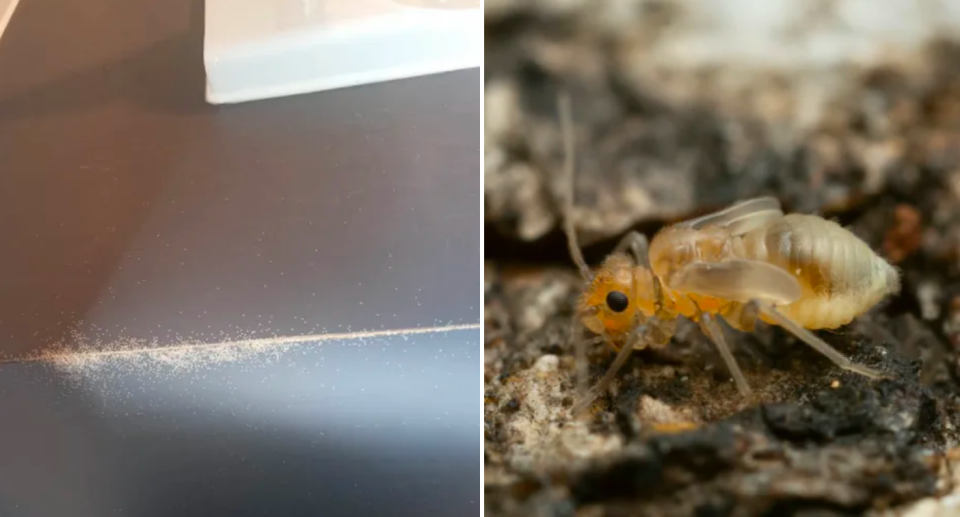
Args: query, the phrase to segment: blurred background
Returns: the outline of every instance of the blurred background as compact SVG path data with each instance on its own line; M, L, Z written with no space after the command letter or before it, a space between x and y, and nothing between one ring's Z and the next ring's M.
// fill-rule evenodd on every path
M960 3L945 1L615 1L487 1L486 5L485 132L485 255L486 502L490 515L565 515L578 507L590 515L798 515L847 515L893 507L896 515L917 511L913 501L934 496L943 477L926 459L955 445L960 332ZM765 402L755 405L742 404L716 352L693 325L682 325L668 351L636 353L588 424L565 421L563 410L574 395L569 327L575 297L583 287L569 257L560 228L563 154L556 99L562 89L571 94L577 143L576 209L571 213L590 263L597 264L630 228L652 235L663 225L757 195L776 195L787 210L819 214L839 221L903 271L903 292L849 327L822 336L849 355L899 372L897 382L873 386L841 372L782 332L767 328L735 338L736 356ZM646 435L654 424L693 421L697 431L669 437ZM606 350L597 350L590 366L595 379L610 362ZM743 459L751 454L772 455L759 464Z

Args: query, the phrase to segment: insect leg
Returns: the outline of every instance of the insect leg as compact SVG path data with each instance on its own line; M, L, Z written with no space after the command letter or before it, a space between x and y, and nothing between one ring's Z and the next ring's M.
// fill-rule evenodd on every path
M629 357L632 351L669 342L674 326L672 320L661 321L657 320L650 320L646 323L637 326L619 350L615 359L602 378L592 387L585 391L580 400L576 401L571 410L571 415L576 416L588 407L607 389Z
M772 305L760 302L759 306L761 314L778 325L784 328L842 368L874 379L881 379L890 378L890 376L866 366L855 363L814 334L775 309Z
M733 327L743 332L753 332L759 319L759 308L756 302L750 302L746 303L730 303L719 315L729 324Z
M643 349L648 347L659 348L668 344L675 332L676 326L676 318L656 318L650 320L650 324L646 326L646 331L644 336L644 340L636 342L635 349Z
M649 242L646 236L636 231L631 231L620 240L613 253L620 253L629 251L635 260L635 264L642 266L649 267Z
M578 330L581 330L579 319L574 319L571 330L571 336L574 338L576 370L578 392L582 393L587 390L588 372L588 357L587 350L591 347L603 341L610 341L601 336L597 336L591 339L583 339L583 337L578 335Z
M618 372L625 363L633 351L634 347L633 343L628 341L619 351L614 361L601 379L593 386L587 390L579 400L575 402L571 409L571 415L577 416L590 406L602 392L606 390L612 382Z
M751 389L731 350L724 337L722 328L712 315L705 313L701 313L698 318L698 322L701 328L708 337L713 341L716 346L737 386L739 392L745 397L751 396Z

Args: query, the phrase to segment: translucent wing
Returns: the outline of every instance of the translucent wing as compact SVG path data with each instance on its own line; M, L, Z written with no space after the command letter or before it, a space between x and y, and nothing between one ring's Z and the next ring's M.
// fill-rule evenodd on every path
M788 304L798 299L801 294L801 288L797 280L785 270L763 262L744 260L732 260L718 263L695 262L680 269L668 280L669 287L673 290L704 295L745 303L755 300L769 302L777 305Z
M677 226L699 229L709 226L720 226L729 228L734 235L744 233L763 224L773 218L782 217L783 213L779 201L772 197L760 197L737 203L719 211L679 223Z

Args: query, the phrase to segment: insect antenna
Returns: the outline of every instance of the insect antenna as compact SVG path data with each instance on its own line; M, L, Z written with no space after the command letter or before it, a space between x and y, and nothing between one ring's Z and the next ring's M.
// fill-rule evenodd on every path
M591 272L584 259L583 254L578 242L572 216L575 199L575 137L573 127L571 101L569 93L564 91L558 95L558 104L564 147L564 181L565 191L563 206L563 225L567 240L569 253L580 271L581 275L586 281L590 281L592 277Z
M592 279L591 271L587 265L578 242L572 216L575 194L575 142L572 118L571 99L568 92L561 91L557 99L564 149L564 173L563 226L567 239L568 249L572 259L577 266L584 281L589 283ZM577 339L577 332L580 328L579 317L575 317L571 329L571 336L575 343L575 355L577 367L577 379L578 391L582 393L588 389L587 344L584 339Z

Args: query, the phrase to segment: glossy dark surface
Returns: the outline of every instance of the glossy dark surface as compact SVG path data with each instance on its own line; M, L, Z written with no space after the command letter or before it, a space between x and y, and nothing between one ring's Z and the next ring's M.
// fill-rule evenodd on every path
M184 337L210 343L239 338L479 323L481 186L480 186L480 71L461 72L228 107L203 103L202 1L65 0L22 1L0 43L0 358L20 358L62 341L73 328L105 345L122 336L153 342L167 353ZM42 362L0 364L0 516L35 517L125 516L476 515L480 513L481 443L480 329L240 350L234 358L195 348L168 354L133 354L100 361L69 359L59 367Z
M227 335L262 335L430 326L479 321L481 197L480 154L481 72L474 70L234 106L216 107L203 103L202 3L183 0L159 3L100 0L81 3L51 0L20 4L0 44L0 229L6 244L0 258L0 355L18 357L60 340L74 327L105 340L123 336L174 342L183 337L215 342Z
M310 343L289 347L274 357L272 353L256 354L236 362L178 372L148 356L128 357L64 372L39 362L0 365L0 406L4 410L0 431L0 514L6 517L197 516L463 516L480 514L481 456L481 330L466 330L447 333L338 342Z

